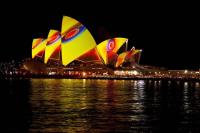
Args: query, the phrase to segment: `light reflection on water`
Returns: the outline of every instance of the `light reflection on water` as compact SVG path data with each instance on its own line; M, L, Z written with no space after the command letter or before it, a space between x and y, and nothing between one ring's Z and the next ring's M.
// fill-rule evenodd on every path
M66 79L30 79L31 87L30 102L32 113L32 118L29 132L71 132L69 133L78 132L98 132L144 132L167 131L165 130L174 131L190 131L197 130L200 123L199 117L200 115L200 91L199 82L192 83L188 82L156 81L132 80L90 80L82 79L84 80ZM195 125L192 129L191 120Z

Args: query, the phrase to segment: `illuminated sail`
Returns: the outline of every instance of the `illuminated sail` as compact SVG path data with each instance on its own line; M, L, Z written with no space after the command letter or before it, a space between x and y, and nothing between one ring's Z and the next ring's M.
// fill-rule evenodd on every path
M133 50L130 50L126 57L126 59L127 61L133 63L137 63L135 62L139 63L140 58L140 54L142 50L135 49L131 49Z
M124 43L127 47L128 39L126 38L112 38L114 39L109 39L109 40L106 46L106 49L108 53L111 52L112 52L116 53Z
M115 67L119 67L120 65L124 63L126 57L129 52L124 52L122 53L118 56L117 61Z
M137 64L139 64L140 59L142 50L138 50L138 52L134 55L134 59Z
M59 32L55 30L50 30L49 34L48 35L47 44L45 50L45 55L44 62L47 63L50 58L54 59L58 58L59 60L59 56L61 45L61 36L60 32Z
M108 64L108 60L110 60L107 58L111 58L115 55L116 55L117 52L123 44L125 44L127 48L127 44L128 40L127 38L112 38L114 39L109 39L102 42L97 46L98 51L103 60L105 64Z
M127 61L128 60L133 56L135 51L135 47L132 47L130 51L128 51L128 53L126 57Z
M35 58L35 56L42 57L44 53L47 41L46 43L46 39L40 38L36 38L38 39L33 39L32 46L32 58Z
M95 48L91 50L79 57L77 60L84 62L93 62L102 64L102 61L96 48Z
M99 54L100 54L101 57L104 62L104 64L107 64L108 61L107 56L106 45L107 45L109 40L106 40L97 45L97 49Z
M32 58L39 57L44 57L44 62L47 63L51 59L56 59L60 62L62 59L62 64L66 66L73 61L76 60L86 63L92 62L104 64L108 66L114 67L119 67L123 62L127 62L127 64L133 63L135 62L139 62L141 54L141 50L137 50L133 47L130 51L127 51L127 45L128 39L126 38L119 37L108 39L104 41L97 45L93 37L86 27L76 20L68 16L64 16L62 22L61 33L55 30L50 30L47 40L40 38L34 39L32 45Z
M70 17L64 16L62 22L62 32L61 30L62 36L62 62L65 66L79 57L84 54L96 47L96 43L93 37L86 27L76 20Z

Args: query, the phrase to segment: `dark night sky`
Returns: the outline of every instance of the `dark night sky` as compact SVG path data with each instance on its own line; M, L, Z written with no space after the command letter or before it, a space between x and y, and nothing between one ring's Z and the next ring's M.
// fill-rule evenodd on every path
M62 16L65 15L70 16L78 20L88 28L95 38L98 43L110 37L125 37L129 38L129 45L143 50L141 60L141 64L169 67L171 69L177 69L182 68L195 69L200 68L200 56L199 47L200 43L199 30L200 32L199 10L197 4L185 3L132 3L127 0L124 0L120 2L106 3L102 1L95 1L91 4L75 1L76 2L62 1L44 3L38 2L33 3L29 2L25 3L13 3L11 8L9 3L5 3L5 9L0 9L1 21L1 51L0 53L1 57L0 61L4 61L14 59L21 59L27 57L31 57L31 47L33 38L42 37L46 37L50 29L55 29L60 30L61 26Z

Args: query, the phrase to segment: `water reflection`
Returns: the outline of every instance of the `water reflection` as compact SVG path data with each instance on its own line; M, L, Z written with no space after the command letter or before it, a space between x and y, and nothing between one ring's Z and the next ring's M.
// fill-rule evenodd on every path
M195 83L195 88L199 88L200 90L200 83L198 82Z
M90 131L91 132L112 131L119 128L121 129L127 129L127 122L136 122L144 118L143 112L144 104L143 106L144 92L144 81L139 81L129 82L122 80L118 81L112 80L71 80L65 79L61 80L47 79L41 80L35 79L31 80L32 91L31 95L30 102L32 106L33 114L32 124L30 130L37 132L48 132L52 131L57 132L73 132L75 131L86 132ZM122 123L119 127L118 123Z
M183 103L184 109L185 111L183 112L188 113L190 112L190 101L192 101L188 98L190 98L189 95L189 88L190 90L188 83L189 82L184 82L184 86L183 95Z
M29 102L31 106L32 116L29 132L45 132L43 133L51 132L82 132L86 133L101 132L153 132L160 131L158 132L167 131L192 131L198 129L200 121L200 93L199 82L165 81L157 80L159 81L131 80L90 80L82 79L84 80L60 79L30 79L30 97Z

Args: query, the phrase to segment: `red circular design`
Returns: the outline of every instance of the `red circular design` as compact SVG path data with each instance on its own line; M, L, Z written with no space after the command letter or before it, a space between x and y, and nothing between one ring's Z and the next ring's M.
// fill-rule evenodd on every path
M51 36L48 40L48 44L52 44L53 43L59 38L59 33L55 33L55 34Z
M71 38L76 35L79 31L79 30L80 29L77 28L73 29L66 34L65 39L67 39Z
M109 44L109 48L110 50L114 49L115 45L113 41L112 40Z

